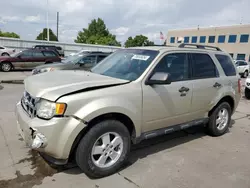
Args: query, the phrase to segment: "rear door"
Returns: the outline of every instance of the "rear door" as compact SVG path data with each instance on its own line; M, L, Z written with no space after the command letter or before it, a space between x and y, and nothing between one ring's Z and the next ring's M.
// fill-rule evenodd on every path
M193 114L197 119L202 118L203 118L208 109L209 109L213 106L213 102L219 94L219 93L222 89L223 83L221 83L222 81L219 76L219 73L214 62L212 58L209 54L205 53L190 53L190 57L192 61L192 76L193 88L192 105L191 110Z
M43 51L43 53L45 57L45 62L47 63L60 62L61 61L60 57L55 53L57 52L51 51Z
M45 63L45 58L44 54L40 51L33 51L33 61L34 62L30 63L29 67L30 65L30 68L33 68L40 65Z

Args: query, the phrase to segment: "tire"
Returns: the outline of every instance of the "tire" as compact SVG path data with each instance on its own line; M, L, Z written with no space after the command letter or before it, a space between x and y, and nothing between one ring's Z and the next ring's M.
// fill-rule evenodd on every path
M232 110L230 104L226 102L222 102L214 109L209 118L208 127L207 125L208 133L212 136L220 136L226 133L228 129L231 122L231 118ZM227 118L226 117L222 118L222 120L222 122L224 121L224 123L219 124L215 122L217 122L217 119L219 123L219 113L226 111L227 111ZM223 119L227 119L226 120L223 120Z
M125 163L128 157L130 150L130 145L131 141L129 132L125 125L120 122L116 120L106 120L101 122L100 122L95 125L84 135L79 144L76 151L76 163L86 175L92 178L99 178L107 176L117 172ZM105 142L108 143L104 137L107 138L107 135L111 141L109 146L105 148ZM116 146L111 143L115 140L121 144ZM97 148L102 149L95 152L99 154L94 154L95 144ZM103 159L107 159L102 163L97 161L102 158ZM108 156L113 156L115 160L113 160ZM102 150L106 148L106 151Z
M250 99L250 89L246 87L245 88L245 96L249 101Z
M52 64L52 62L48 61L49 62L45 62L45 64Z
M5 52L1 54L3 55L1 56L9 56L9 54Z
M247 78L248 76L248 71L245 71L243 77L243 78Z
M3 72L7 72L11 71L11 70L13 67L11 63L9 62L2 62L0 65L1 65L1 69Z

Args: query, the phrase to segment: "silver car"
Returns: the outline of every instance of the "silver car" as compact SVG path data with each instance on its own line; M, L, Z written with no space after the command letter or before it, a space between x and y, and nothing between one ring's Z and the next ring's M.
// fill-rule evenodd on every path
M14 53L17 51L14 49L9 48L2 46L0 46L0 56L9 56Z
M136 144L143 140L185 129L194 126L205 126L211 136L220 136L225 134L229 127L232 115L237 107L241 96L240 79L235 66L229 54L222 51L220 49L196 45L189 48L187 44L182 44L178 47L168 47L160 46L131 48L118 50L106 58L89 72L81 71L58 71L35 75L27 78L25 82L25 89L23 97L16 107L16 112L19 132L30 147L40 152L46 161L59 165L66 164L70 161L74 161L89 177L103 177L117 172L124 164L129 154L131 144Z

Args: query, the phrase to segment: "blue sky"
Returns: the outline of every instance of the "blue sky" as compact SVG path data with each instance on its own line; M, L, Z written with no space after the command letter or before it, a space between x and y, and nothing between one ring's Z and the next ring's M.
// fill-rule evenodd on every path
M191 28L198 25L206 27L214 26L238 24L242 21L243 24L250 24L249 10L250 6L250 0L208 0L210 1L199 0L122 0L49 0L49 25L56 34L56 12L60 12L59 36L59 40L65 42L73 42L77 35L77 32L88 25L91 20L99 17L103 19L109 29L113 34L117 35L117 39L123 43L130 36L134 36L138 34L143 34L147 36L156 43L160 43L160 36L159 32L162 31L166 36L168 29ZM5 1L1 1L0 12L0 29L3 31L12 31L17 33L24 39L29 39L33 40L46 25L46 0L9 0Z

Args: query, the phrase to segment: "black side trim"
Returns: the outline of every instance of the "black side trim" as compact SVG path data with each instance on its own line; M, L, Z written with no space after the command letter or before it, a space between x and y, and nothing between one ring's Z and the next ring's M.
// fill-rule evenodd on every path
M95 86L82 89L72 92L70 92L61 96L56 99L56 101L65 96L67 96L75 94L84 92L89 91L100 89L111 87L122 85L124 85L130 83L130 81L128 81L128 82L116 84L105 85L99 86Z
M136 143L138 143L142 141L143 140L148 139L162 135L170 134L170 133L186 129L190 127L196 126L199 125L203 125L208 122L209 119L207 118L202 118L204 119L200 119L185 123L181 124L175 125L168 127L155 130L143 133L142 133L140 137L136 138Z
M46 154L41 152L39 152L40 156L48 163L50 163L54 165L66 165L68 163L68 159L57 159Z

